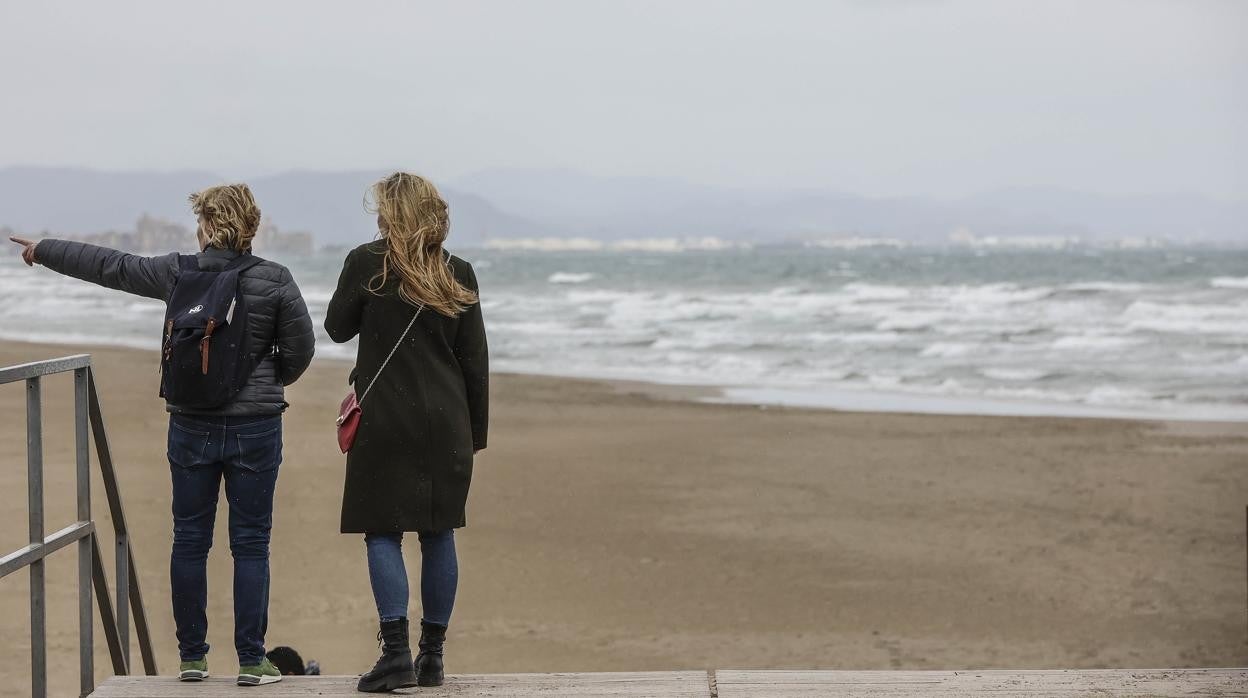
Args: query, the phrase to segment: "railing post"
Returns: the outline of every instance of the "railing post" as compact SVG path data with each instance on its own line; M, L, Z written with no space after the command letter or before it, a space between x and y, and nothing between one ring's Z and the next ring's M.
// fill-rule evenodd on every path
M116 595L116 613L121 651L127 667L131 666L130 660L129 621L130 586L129 581L129 552L128 534L118 533L116 537L115 553L116 573L115 579Z
M44 538L41 412L41 391L40 378L36 376L26 380L28 488L29 539L30 544L43 544ZM30 564L31 683L33 698L45 698L47 673L46 656L46 609L44 560L40 558Z
M88 696L94 689L92 588L93 555L93 534L78 541L80 661L80 682L81 696ZM90 451L88 429L88 376L86 367L74 370L74 407L75 447L77 478L77 516L79 521L91 521L90 480Z
M80 693L85 697L94 691L94 634L93 595L98 604L114 670L117 674L129 674L129 618L132 614L145 672L156 675L155 659L115 471L99 405L99 399L88 354L0 368L0 384L25 382L26 391L29 545L0 558L0 578L29 566L30 570L31 695L35 698L47 698L46 556L72 543L78 542ZM74 442L77 522L45 538L41 376L73 371L74 375ZM91 475L90 450L93 437L116 538L118 603L115 608L111 602L91 508Z
M154 676L157 672L138 576L129 542L126 520L102 415L98 390L94 380L93 370L88 370L89 418L105 492L113 522L114 532L118 539L117 574L117 625L123 639L122 645L126 666L130 666L128 641L129 617L132 612L136 636L145 673Z

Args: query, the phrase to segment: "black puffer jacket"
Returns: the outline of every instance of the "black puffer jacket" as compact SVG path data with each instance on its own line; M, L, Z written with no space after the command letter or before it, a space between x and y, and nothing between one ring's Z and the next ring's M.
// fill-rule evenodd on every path
M195 410L167 403L167 410L174 413L225 416L280 414L287 406L284 397L284 386L295 382L310 364L314 351L313 327L303 298L289 270L280 264L265 260L241 273L241 286L247 302L251 338L248 350L262 357L246 385L230 403L217 408ZM111 288L167 302L179 274L178 253L152 257L144 257L90 244L45 238L38 243L35 253L37 263L60 273ZM197 254L200 268L206 270L220 269L240 254L231 250L211 248ZM161 328L153 328L154 337Z

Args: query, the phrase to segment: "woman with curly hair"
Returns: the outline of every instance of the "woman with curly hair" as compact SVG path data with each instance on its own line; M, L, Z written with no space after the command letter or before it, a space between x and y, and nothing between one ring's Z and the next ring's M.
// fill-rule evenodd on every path
M174 531L170 568L173 611L181 660L179 679L194 682L207 678L207 562L222 479L230 509L229 534L234 566L235 647L239 662L238 685L257 685L280 681L281 674L266 657L264 641L268 623L269 549L275 487L282 456L282 415L287 406L283 388L295 382L307 368L314 353L314 334L305 302L288 268L252 255L250 246L260 223L260 210L246 184L229 184L206 189L190 196L191 208L198 217L197 255L139 256L104 247L65 240L12 238L24 246L23 260L94 284L172 303L180 278L186 284L208 272L237 274L236 302L247 309L237 345L227 345L243 367L222 401L199 394L166 401ZM208 374L209 339L204 341L204 374ZM161 361L169 379L168 361Z

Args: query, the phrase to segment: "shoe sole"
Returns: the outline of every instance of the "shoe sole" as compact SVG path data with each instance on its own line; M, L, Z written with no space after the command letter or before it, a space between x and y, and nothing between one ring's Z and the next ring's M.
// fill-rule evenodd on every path
M271 684L281 681L282 677L279 675L250 675L240 674L237 678L237 685L242 686L253 686Z
M181 672L178 677L178 681L191 682L196 682L201 681L209 677L208 671L189 670Z
M414 671L404 673L394 674L387 676L383 679L371 684L359 683L356 689L361 692L374 693L380 693L389 692L396 689L414 687L418 685L417 677Z

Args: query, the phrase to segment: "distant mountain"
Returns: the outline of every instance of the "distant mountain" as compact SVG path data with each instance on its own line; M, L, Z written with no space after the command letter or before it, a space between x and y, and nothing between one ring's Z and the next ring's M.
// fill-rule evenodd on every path
M453 245L474 246L492 238L583 237L610 240L656 237L713 237L766 243L848 236L874 236L933 243L945 242L956 229L982 236L1080 236L1088 239L1145 236L1208 242L1248 242L1248 202L1225 202L1194 195L1109 196L1049 189L1004 189L952 201L913 197L875 198L817 190L737 189L705 186L663 177L600 177L567 170L510 169L484 171L449 181L441 189L451 207ZM224 181L217 175L202 171L156 172L111 172L69 168L0 168L0 223L31 234L46 230L83 234L111 229L126 230L143 212L193 224L185 199L190 192ZM284 230L311 230L321 244L353 244L375 235L374 217L364 211L363 199L368 186L386 173L379 171L291 172L248 179L267 217Z
M1079 236L1092 239L1126 236L1155 236L1204 241L1248 241L1248 202L1224 202L1193 195L1111 196L1046 189L1007 189L957 200L938 200L913 197L877 198L815 190L734 189L700 186L673 179L637 177L596 177L564 170L515 170L485 171L451 181L454 187L481 195L507 213L547 222L550 228L572 230L591 237L610 238L654 236L713 236L760 241L803 239L843 235L884 236L924 242L945 242L953 231L963 228L982 236Z
M963 207L977 209L990 216L1010 215L1017 219L1037 222L1076 223L1102 237L1135 236L1167 236L1180 239L1248 242L1248 201L1228 202L1192 194L1114 196L1047 188L1014 188L994 191L963 199L957 203Z
M182 171L162 173L138 172L110 172L70 168L11 167L0 169L0 224L31 233L46 230L84 234L115 230L131 229L142 213L147 212L162 218L193 223L187 199L191 192L223 181L217 175L202 171Z
M78 234L131 229L143 213L195 225L186 199L191 192L227 181L218 175L199 171L171 172L114 172L69 168L12 167L0 169L0 223L28 233L47 231ZM313 231L319 244L355 244L372 238L376 232L375 217L364 210L364 195L369 186L387 173L381 171L361 172L291 172L247 179L266 217L282 229ZM479 245L488 237L548 235L548 230L539 225L501 212L481 197L449 189L441 190L451 208L453 240L457 246Z

